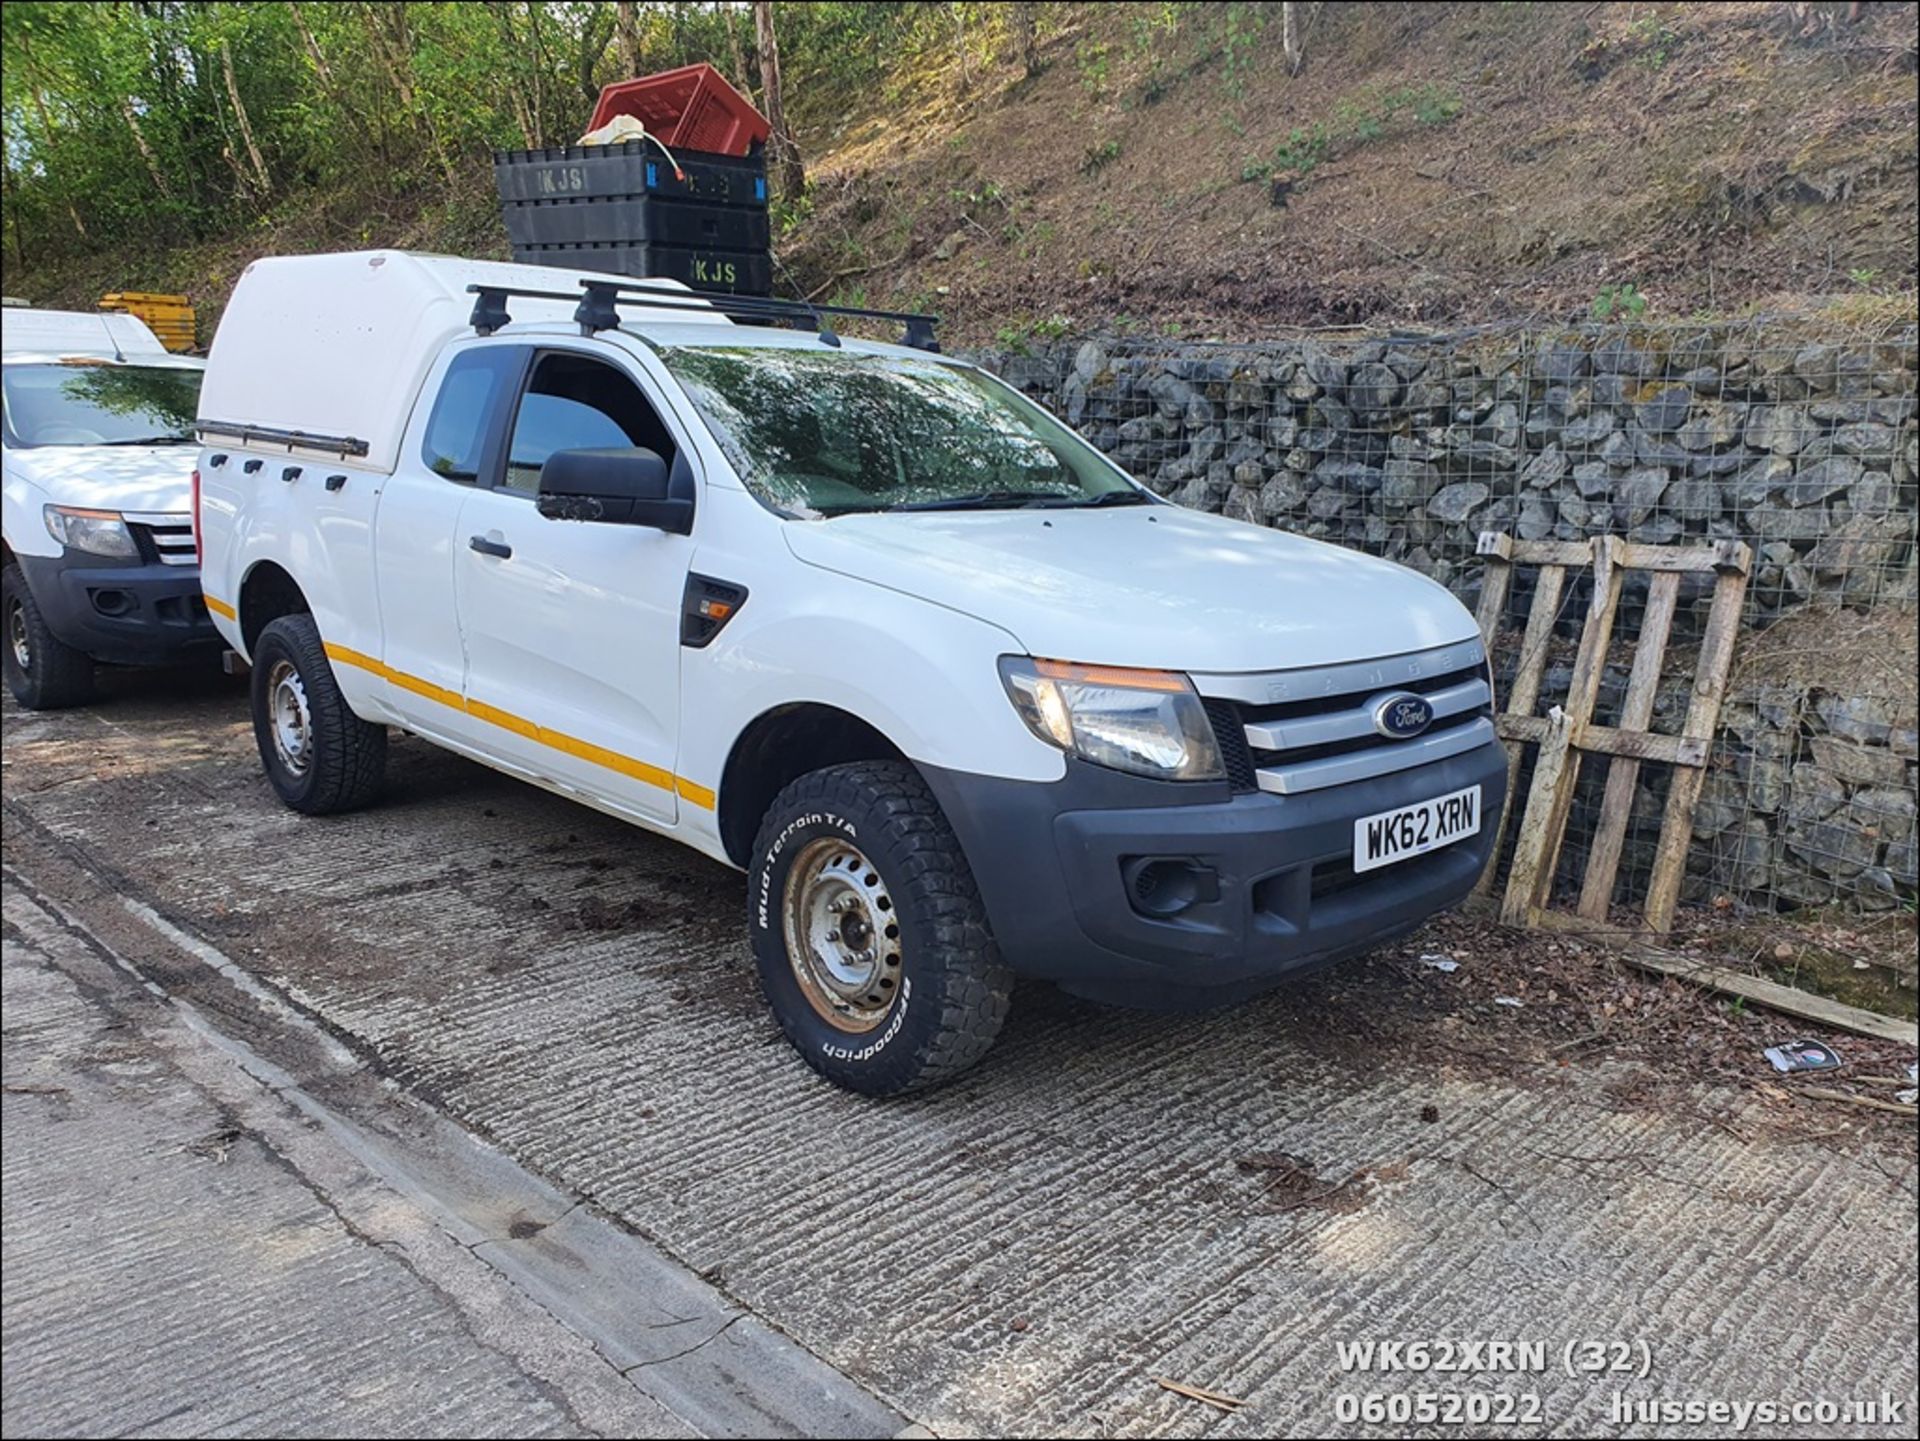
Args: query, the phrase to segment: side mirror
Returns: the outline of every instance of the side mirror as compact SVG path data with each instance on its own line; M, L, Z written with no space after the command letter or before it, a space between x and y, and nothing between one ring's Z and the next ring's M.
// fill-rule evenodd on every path
M690 533L694 507L691 470L677 457L672 469L657 452L643 448L569 449L553 453L541 467L536 504L541 514L550 519L641 525L676 534Z

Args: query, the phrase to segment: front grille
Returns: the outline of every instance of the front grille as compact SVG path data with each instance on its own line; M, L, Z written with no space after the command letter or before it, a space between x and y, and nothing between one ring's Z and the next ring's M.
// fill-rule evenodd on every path
M1485 678L1484 663L1453 669L1433 676L1416 678L1388 687L1362 687L1300 701L1242 707L1242 719L1244 724L1267 724L1337 713L1352 708L1357 694L1387 689L1430 695L1463 683Z
M127 521L144 558L151 561L172 565L191 565L197 562L191 517L187 515L155 514L127 517Z
M1476 640L1413 656L1256 676L1195 676L1233 789L1291 794L1351 783L1461 754L1493 740L1492 692L1486 676L1484 653ZM1402 740L1381 735L1373 725L1372 710L1380 696L1406 691L1428 697L1435 709L1434 723L1418 737Z
M1295 765L1311 761L1353 754L1384 746L1391 747L1408 743L1382 736L1372 730L1366 735L1289 748L1251 749L1255 769L1283 763ZM1478 718L1487 713L1482 707L1450 717L1436 719L1419 739L1426 739L1459 728L1472 726Z
M1258 789L1256 769L1240 715L1240 709L1233 701L1221 699L1204 699L1203 705L1213 730L1226 775L1234 793L1249 793Z

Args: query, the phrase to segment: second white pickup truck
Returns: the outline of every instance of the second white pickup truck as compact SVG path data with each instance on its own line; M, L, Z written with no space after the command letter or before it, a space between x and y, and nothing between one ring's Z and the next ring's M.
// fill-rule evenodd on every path
M191 531L192 424L204 362L170 354L142 321L129 314L50 311L8 307L0 351L0 507L5 542L0 571L0 671L18 704L36 710L83 704L94 697L96 665L162 665L218 656L223 644L202 604Z
M207 603L228 642L252 662L255 729L268 778L287 805L314 814L362 806L377 794L392 726L686 843L747 873L747 923L766 997L800 1055L837 1084L884 1096L949 1077L980 1058L1002 1025L1016 973L1117 1002L1159 1006L1228 1001L1403 933L1472 890L1506 783L1485 654L1472 616L1437 583L1364 555L1169 505L1134 483L1066 427L985 372L928 351L774 326L782 307L704 299L668 283L379 252L257 261L241 279L219 327L201 400L198 517Z

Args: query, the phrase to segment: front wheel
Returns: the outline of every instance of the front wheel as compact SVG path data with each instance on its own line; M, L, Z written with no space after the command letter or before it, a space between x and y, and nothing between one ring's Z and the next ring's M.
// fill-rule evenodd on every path
M949 824L916 770L903 762L857 762L812 772L787 786L770 807L756 840L749 889L749 928L763 991L790 1042L813 1069L845 1089L886 1097L937 1083L970 1067L989 1049L1007 1015L1013 977L999 957L971 871Z
M356 809L374 799L383 781L387 740L385 728L361 719L350 709L340 691L316 625L309 614L295 614L275 619L262 630L251 657L251 700L257 744L270 784L288 807L306 814L329 814Z
M52 633L17 564L8 564L0 576L0 614L4 619L4 652L0 652L0 664L7 686L21 706L36 710L63 708L82 704L94 698L94 663L87 654L62 642Z

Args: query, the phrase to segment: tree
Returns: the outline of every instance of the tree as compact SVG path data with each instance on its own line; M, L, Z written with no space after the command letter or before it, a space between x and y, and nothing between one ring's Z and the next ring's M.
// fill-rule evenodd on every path
M803 163L786 123L782 97L777 43L769 0L754 0L754 12L764 101L771 130L771 156L780 171L782 193L790 200L797 199L804 190L805 178Z
M1042 67L1038 55L1036 28L1037 3L1014 3L1011 7L1011 18L1012 30L1027 77L1032 78L1040 74Z
M621 80L641 74L642 54L638 17L638 6L630 0L618 0L615 6L615 28L616 50Z
M272 188L270 176L259 148L237 85L230 46L223 39L220 49L226 88L262 197L270 194Z
M1289 0L1284 0L1281 5L1282 39L1283 49L1291 74L1298 74L1303 58L1296 27L1296 5Z

